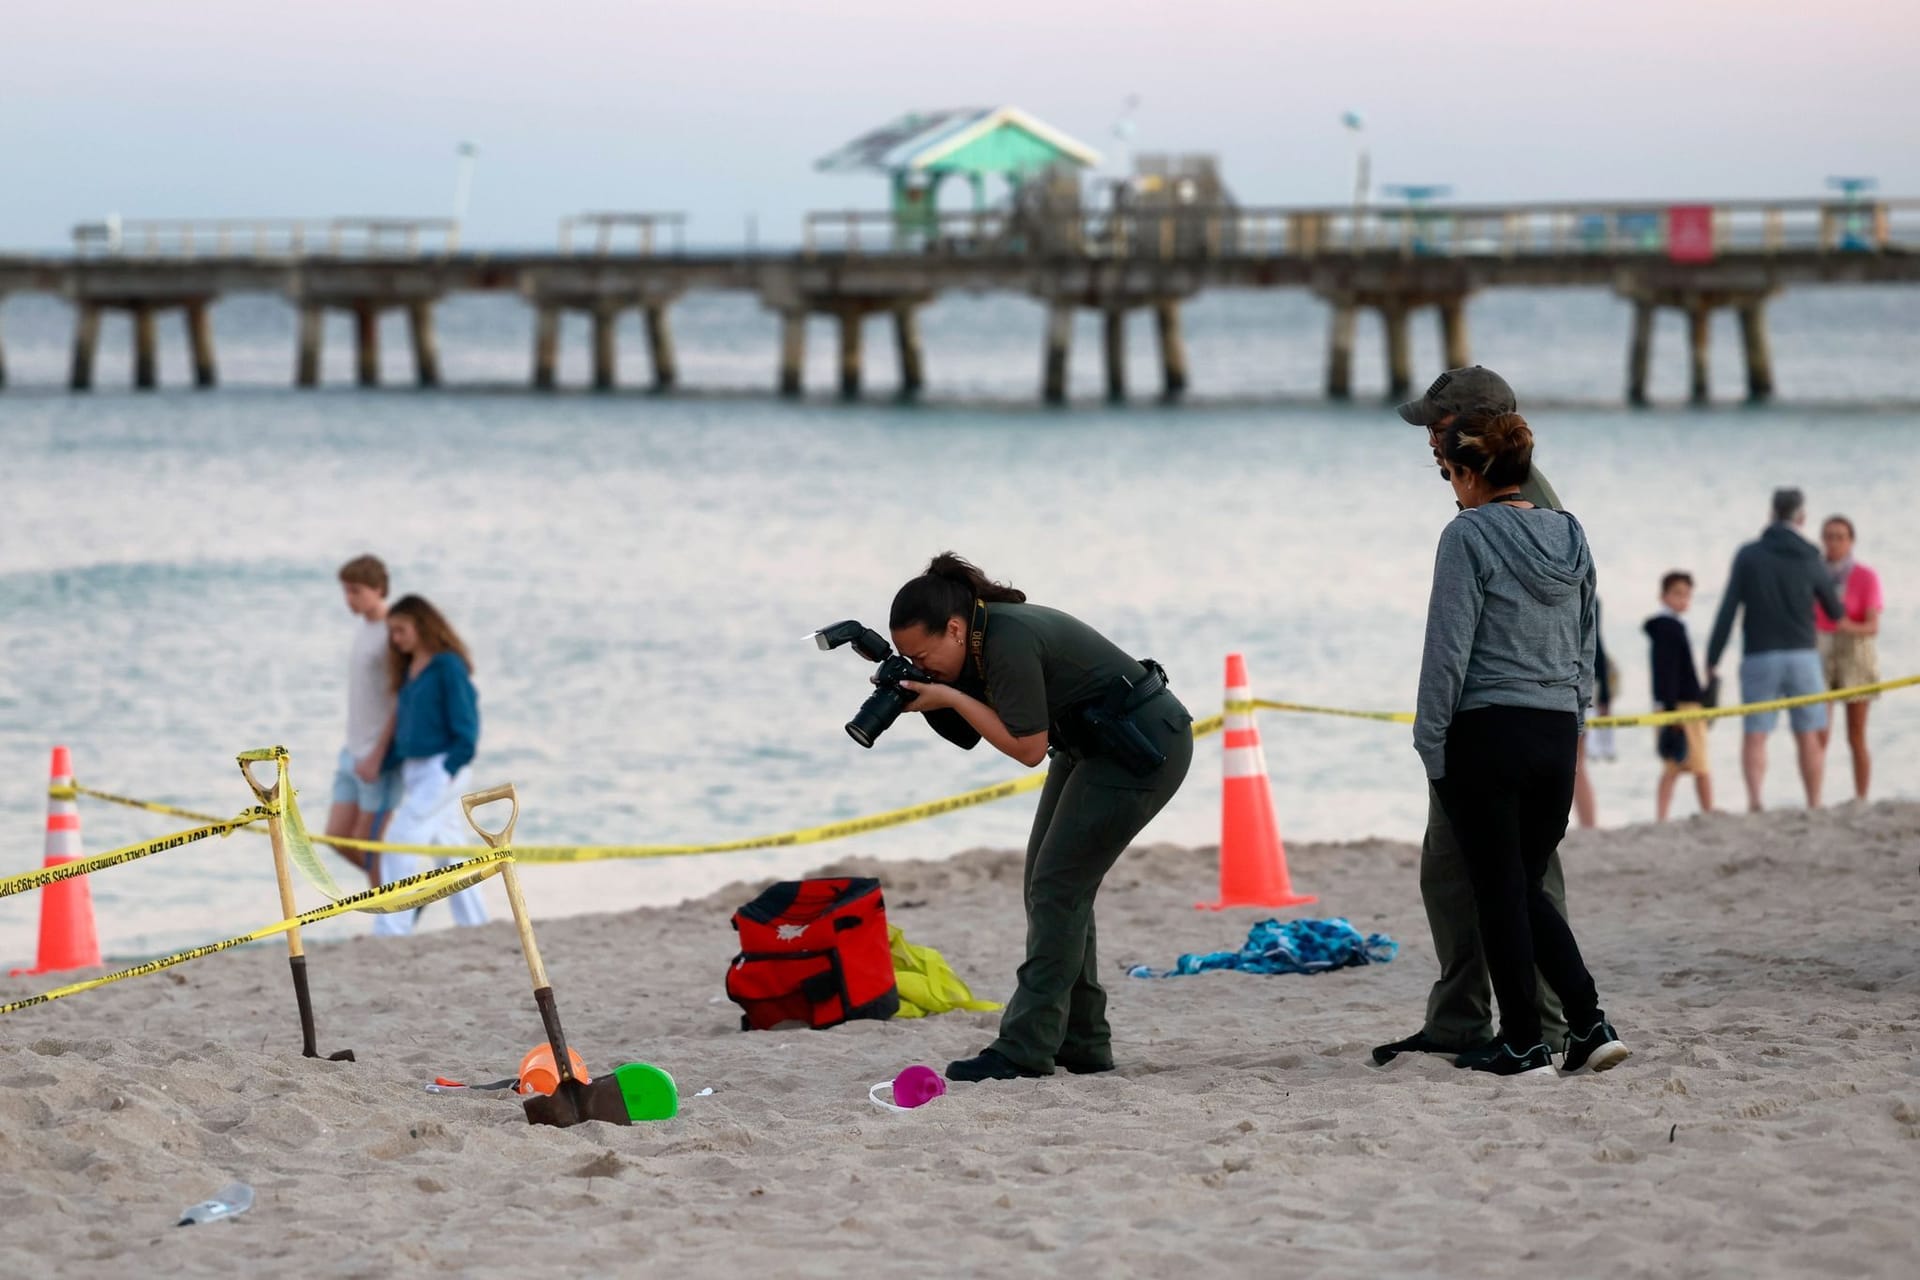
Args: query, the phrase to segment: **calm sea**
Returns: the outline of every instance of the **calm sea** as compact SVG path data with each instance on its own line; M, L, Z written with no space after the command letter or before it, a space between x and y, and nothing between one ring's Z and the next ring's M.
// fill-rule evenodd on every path
M867 690L862 663L805 641L812 627L851 616L880 624L895 586L948 546L1164 662L1197 712L1218 705L1223 655L1244 650L1261 695L1371 709L1411 706L1433 543L1453 509L1418 433L1381 407L1377 335L1362 328L1362 399L1350 408L1318 403L1324 315L1306 298L1218 296L1190 308L1193 401L1103 406L1093 323L1080 329L1071 410L1037 408L1040 311L999 299L955 299L928 312L929 399L894 405L889 335L870 331L872 399L849 407L830 400L831 330L813 330L807 403L773 401L775 322L748 302L695 299L676 311L685 395L525 393L530 318L508 300L456 300L441 315L448 393L408 391L404 332L387 332L388 391L353 391L345 327L330 329L326 390L291 392L292 318L277 302L237 299L216 311L224 387L191 393L178 331L168 324L159 395L126 392L126 328L107 324L95 395L61 392L70 317L60 304L22 296L0 308L11 385L0 395L5 520L0 539L0 871L39 865L48 746L68 743L85 783L227 813L250 801L232 760L239 749L284 742L317 825L341 738L349 625L332 573L346 557L371 549L448 613L473 646L485 722L477 779L519 783L530 842L714 841L853 816L1004 779L1018 768L984 750L963 755L906 722L867 752L840 730ZM1540 437L1539 462L1591 532L1625 711L1648 703L1643 620L1668 567L1699 574L1694 633L1702 645L1735 546L1759 530L1773 485L1804 485L1816 514L1849 513L1889 593L1881 651L1887 676L1920 671L1920 520L1912 496L1920 464L1920 292L1806 291L1784 297L1772 316L1781 402L1759 410L1734 405L1741 378L1730 324L1716 336L1717 409L1620 409L1626 312L1602 295L1496 293L1473 308L1474 354L1513 379ZM1422 779L1404 727L1270 714L1261 721L1283 830L1290 839L1415 838L1425 817ZM841 851L904 857L1023 842L1032 800L1022 798L827 848L528 871L528 894L539 916L676 900L743 876L804 869ZM91 878L105 948L125 956L236 933L278 917L266 842L239 834ZM1920 773L1920 692L1891 695L1873 710L1881 795L1915 794ZM1650 732L1633 732L1597 774L1604 824L1646 820L1657 773ZM1216 747L1149 837L1204 843L1217 825ZM92 852L167 831L169 820L86 804L85 839ZM27 895L0 904L0 961L32 954L35 904ZM1655 395L1678 402L1685 372L1678 325L1660 331ZM1711 736L1722 802L1740 802L1736 731ZM1775 739L1772 800L1798 804L1785 735ZM1134 388L1153 389L1149 326L1136 323ZM563 378L585 381L585 333L570 328ZM644 384L644 343L629 321L624 378ZM1414 353L1422 378L1438 369L1438 343L1425 325ZM1830 794L1848 794L1844 760L1830 770Z

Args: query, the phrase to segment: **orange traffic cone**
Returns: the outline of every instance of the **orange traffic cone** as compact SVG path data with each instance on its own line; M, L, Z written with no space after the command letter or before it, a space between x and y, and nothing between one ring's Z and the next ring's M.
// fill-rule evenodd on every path
M1316 897L1293 893L1277 826L1266 762L1252 710L1232 710L1232 704L1247 704L1253 699L1243 655L1231 654L1226 663L1226 700L1222 827L1220 854L1220 901L1196 904L1196 908L1216 910L1237 907L1285 907L1314 903Z
M87 876L79 876L42 887L40 929L36 967L24 973L39 974L100 966L102 962ZM49 797L45 842L45 865L50 867L76 860L82 856L80 820L76 799ZM73 774L69 749L58 745L52 750L50 786L56 788L73 786Z

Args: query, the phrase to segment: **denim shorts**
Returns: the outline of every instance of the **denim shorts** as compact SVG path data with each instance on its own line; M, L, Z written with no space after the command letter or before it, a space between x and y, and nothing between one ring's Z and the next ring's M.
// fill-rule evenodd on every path
M398 769L385 770L374 783L366 783L354 772L357 759L351 751L343 748L339 756L332 791L332 803L337 804L352 804L365 813L380 813L393 811L398 797Z
M1742 701L1748 703L1824 693L1827 689L1823 665L1817 649L1770 651L1747 655L1742 659L1740 670ZM1820 703L1792 708L1788 711L1791 730L1796 733L1817 732L1828 727L1829 705ZM1777 723L1779 710L1770 710L1745 715L1744 728L1747 733L1770 733Z

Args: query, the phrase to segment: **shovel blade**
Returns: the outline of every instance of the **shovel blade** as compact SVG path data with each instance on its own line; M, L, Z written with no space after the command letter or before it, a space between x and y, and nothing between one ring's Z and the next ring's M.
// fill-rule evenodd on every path
M530 1124L565 1128L592 1120L622 1125L631 1124L624 1096L615 1077L607 1076L586 1084L570 1079L561 1082L552 1095L538 1095L524 1099L523 1108Z

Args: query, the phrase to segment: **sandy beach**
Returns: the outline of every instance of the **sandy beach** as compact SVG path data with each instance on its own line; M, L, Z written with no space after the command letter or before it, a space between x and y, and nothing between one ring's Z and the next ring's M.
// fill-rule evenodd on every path
M595 1274L843 1276L860 1267L901 1275L1205 1274L1909 1276L1920 1239L1920 981L1914 969L1920 804L1889 803L1574 835L1565 846L1572 913L1603 993L1636 1056L1604 1077L1494 1081L1428 1058L1373 1070L1367 1048L1415 1029L1433 968L1410 845L1377 841L1292 848L1293 876L1333 914L1402 942L1395 963L1307 978L1222 974L1138 981L1122 968L1235 945L1261 913L1193 911L1212 886L1213 851L1159 846L1132 851L1109 879L1099 909L1121 1068L1111 1076L960 1087L911 1115L877 1111L866 1088L913 1061L939 1065L986 1042L991 1013L743 1035L720 982L735 945L726 918L755 885L673 908L546 920L539 930L569 1032L593 1068L642 1059L668 1068L683 1091L681 1117L651 1126L533 1129L502 1095L428 1095L432 1077L499 1078L540 1035L510 926L322 946L311 957L323 1050L353 1047L357 1065L301 1060L283 948L254 947L0 1019L0 1272L12 1274ZM1003 997L1020 951L1017 854L977 850L940 862L843 861L831 865L883 877L894 922L946 955L982 996ZM255 1186L256 1206L236 1221L177 1231L177 1212L235 1178ZM537 916L541 872L526 884Z

